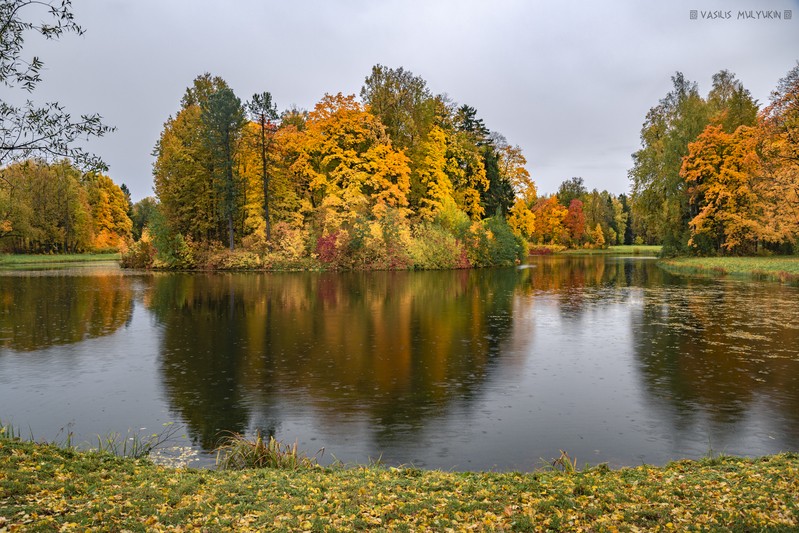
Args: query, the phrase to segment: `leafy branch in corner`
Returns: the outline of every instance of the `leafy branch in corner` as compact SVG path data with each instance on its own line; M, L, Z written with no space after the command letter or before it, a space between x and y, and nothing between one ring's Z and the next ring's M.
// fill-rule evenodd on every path
M74 118L57 101L38 106L29 100L21 107L0 100L0 166L34 157L46 159L70 158L76 165L90 169L105 170L106 166L100 158L75 145L78 141L92 137L100 137L116 129L102 124L102 117L97 114L87 114ZM23 55L26 33L37 33L48 39L56 39L66 33L84 34L84 30L75 22L70 0L2 0L0 4L0 83L10 88L19 88L31 94L41 80L41 73L44 63L38 56L26 59ZM41 22L31 22L41 18L45 19Z

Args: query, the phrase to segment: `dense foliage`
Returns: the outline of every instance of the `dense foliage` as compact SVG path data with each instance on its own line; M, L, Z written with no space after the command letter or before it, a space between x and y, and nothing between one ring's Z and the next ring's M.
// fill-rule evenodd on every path
M304 268L373 269L442 268L512 264L524 256L528 235L506 222L506 216L520 216L517 195L532 205L537 195L520 150L484 125L474 108L431 94L425 81L406 71L377 65L366 79L359 102L354 95L328 94L309 112L293 109L278 115L270 93L260 92L243 105L223 79L206 74L197 77L185 93L178 114L168 119L155 149L154 179L158 203L133 206L134 219L146 213L148 226L124 262L130 266L186 268Z
M795 251L799 231L799 63L780 82L771 96L771 103L762 110L740 82L729 71L721 71L713 77L713 87L706 98L701 98L696 84L687 80L679 73L672 78L673 88L648 114L641 132L642 148L633 155L634 166L630 173L633 187L632 202L634 230L650 242L662 241L666 254L743 255L758 253L787 252Z
M9 165L3 169L0 184L0 250L27 253L70 253L90 251L109 251L126 250L131 238L132 223L128 213L130 208L129 201L121 188L108 177L97 172L83 173L67 161L49 164L41 160L28 160Z

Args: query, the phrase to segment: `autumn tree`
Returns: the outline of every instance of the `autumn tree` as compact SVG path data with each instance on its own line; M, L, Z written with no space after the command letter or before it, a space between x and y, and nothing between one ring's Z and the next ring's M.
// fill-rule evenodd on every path
M532 210L537 200L537 192L535 184L526 168L526 160L519 146L511 146L505 142L498 142L498 147L500 171L511 186L515 197L514 202L508 213L507 221L514 233L528 241L533 239L535 232L535 215Z
M689 147L689 154L684 158L681 174L689 185L690 202L696 206L698 213L690 222L691 236L690 245L701 252L751 253L755 251L755 245L759 235L758 222L760 212L759 199L753 187L753 176L757 173L758 159L754 147L754 130L745 126L740 127L732 134L726 133L721 126L709 125Z
M755 126L758 112L757 102L752 98L750 93L736 77L729 70L723 70L713 75L713 83L707 99L708 109L711 122L721 126L726 133L731 134L740 126Z
M496 143L499 154L499 164L500 172L510 184L516 197L520 197L529 203L534 202L537 196L537 192L535 183L532 179L528 170L526 169L527 161L519 145L511 146L502 137L502 142Z
M150 196L144 198L133 204L132 209L131 208L132 214L131 218L132 222L132 238L138 241L141 237L144 229L148 226L154 215L157 205L157 201L154 197Z
M578 245L583 239L586 231L586 222L583 210L583 203L579 199L575 198L571 200L568 210L564 220L564 224L567 230L572 245Z
M567 230L564 223L568 210L559 203L557 196L553 195L547 198L540 198L532 210L535 215L535 225L534 238L538 243L545 244L564 244L567 240Z
M480 220L485 213L483 198L489 186L483 154L481 147L488 137L489 132L481 120L476 117L476 111L467 105L456 108L448 106L443 108L439 117L442 127L447 135L447 159L446 172L453 185L455 202L460 209L467 213L472 220Z
M427 136L433 125L435 114L435 103L424 79L401 67L393 69L379 64L372 67L372 72L365 80L360 93L361 98L371 112L378 117L385 127L386 131L395 147L407 150L407 155L412 155Z
M315 209L325 208L335 214L333 224L353 220L360 214L368 214L381 219L387 208L405 209L408 204L409 174L408 159L403 153L394 149L379 119L363 109L353 96L339 95L326 95L309 114L305 129L299 140L300 144L297 158L292 165L293 172L299 177L310 196L311 205Z
M598 224L603 227L603 231L606 235L613 222L613 214L612 197L609 192L605 190L601 191L594 189L590 192L585 194L581 197L583 204L582 206L585 218L587 228L592 229Z
M263 215L265 223L267 241L271 239L271 228L269 207L270 197L270 179L267 161L267 153L272 135L276 129L274 122L278 117L276 105L272 103L271 93L263 92L254 95L246 105L248 111L252 119L258 125L258 146L260 157L263 192Z
M795 247L799 239L799 62L778 84L770 97L770 104L762 111L757 149L761 156L761 165L762 175L757 184L758 190L765 199L764 228L773 242L790 244Z
M224 80L207 73L197 77L181 98L181 108L175 117L167 120L153 153L155 160L153 167L154 188L170 232L188 237L198 242L222 241L225 223L220 210L220 187L217 183L218 176L214 166L214 159L202 115L202 107L206 105L212 94L228 86Z
M628 226L629 214L622 200L623 195L617 197L610 195L612 219L610 225L616 235L616 242L613 244L618 244L620 245L625 243Z
M83 181L86 189L92 216L92 249L112 249L116 250L126 247L132 236L132 222L128 214L128 201L122 189L113 182L110 177L99 173L91 173Z
M589 236L591 239L594 247L598 248L602 248L606 247L606 242L603 230L601 224L597 224L591 232L590 230Z
M441 212L448 201L453 201L453 185L446 171L447 167L447 141L445 132L440 126L434 126L427 136L426 140L422 145L421 152L422 156L418 166L417 171L420 181L424 188L420 204L419 214L422 219L431 220Z
M308 116L308 112L305 110L293 105L288 109L284 111L280 114L280 126L284 127L289 126L293 126L297 132L304 131Z
M693 217L689 202L685 182L680 175L682 159L688 152L688 146L704 129L708 121L708 114L705 102L699 94L696 83L686 80L683 74L678 72L672 77L673 89L654 107L649 110L641 132L642 148L633 154L634 165L629 174L632 181L632 197L633 207L640 229L647 236L654 237L662 241L666 254L686 250L690 233L687 222Z

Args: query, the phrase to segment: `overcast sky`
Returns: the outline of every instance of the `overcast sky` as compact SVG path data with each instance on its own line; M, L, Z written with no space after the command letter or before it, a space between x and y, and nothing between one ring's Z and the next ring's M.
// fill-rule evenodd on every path
M629 191L628 173L646 111L670 90L670 75L679 69L706 94L715 71L732 70L761 103L766 102L773 87L799 60L799 0L753 0L710 2L701 0L659 2L635 0L608 5L602 2L535 2L527 0L331 0L321 1L229 0L73 0L75 17L87 32L82 36L68 35L54 43L30 39L25 52L39 54L46 64L44 81L32 95L36 102L58 100L73 113L99 112L117 131L88 146L107 161L114 181L127 184L135 201L152 193L152 151L166 119L178 111L182 94L196 76L205 72L223 77L243 101L256 92L270 91L281 110L294 104L308 110L327 92L358 93L373 64L404 68L424 78L433 93L447 93L456 103L473 105L488 126L522 148L540 192L553 193L564 179L580 175L588 186L620 193ZM738 20L739 10L792 10L792 20ZM703 19L709 10L731 11L731 19ZM690 20L690 10L697 10L697 20Z

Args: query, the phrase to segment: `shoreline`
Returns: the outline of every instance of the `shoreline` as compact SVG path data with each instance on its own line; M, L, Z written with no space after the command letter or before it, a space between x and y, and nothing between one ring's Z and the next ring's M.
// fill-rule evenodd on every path
M681 257L658 260L658 265L669 273L680 275L695 275L707 278L717 278L730 277L747 280L779 282L794 285L799 284L799 256L744 257Z
M799 453L787 453L750 459L723 456L695 461L680 460L659 468L645 465L612 470L603 464L580 471L569 468L524 473L458 472L365 466L279 470L271 469L218 471L157 466L146 460L121 458L105 453L76 451L47 445L0 438L0 530L34 529L165 530L174 528L224 530L444 530L448 528L487 530L676 530L695 528L754 530L799 528Z
M195 273L228 272L359 272L387 271L406 272L456 270L467 270L491 268L512 268L520 265L512 265L472 266L460 268L396 268L380 269L376 268L346 269L327 268L322 264L310 264L304 261L298 261L296 266L286 263L275 268L271 267L250 268L236 267L227 268L221 267L170 268L164 267L139 268L122 266L122 253L88 253L84 254L0 254L0 269L17 269L54 267L67 265L90 264L102 262L115 262L122 270L131 271L158 272L191 272ZM603 255L626 256L657 256L661 246L622 245L609 247L604 249L559 249L543 246L532 246L535 251L528 254L527 260L544 255ZM548 253L542 254L540 250L547 250Z

